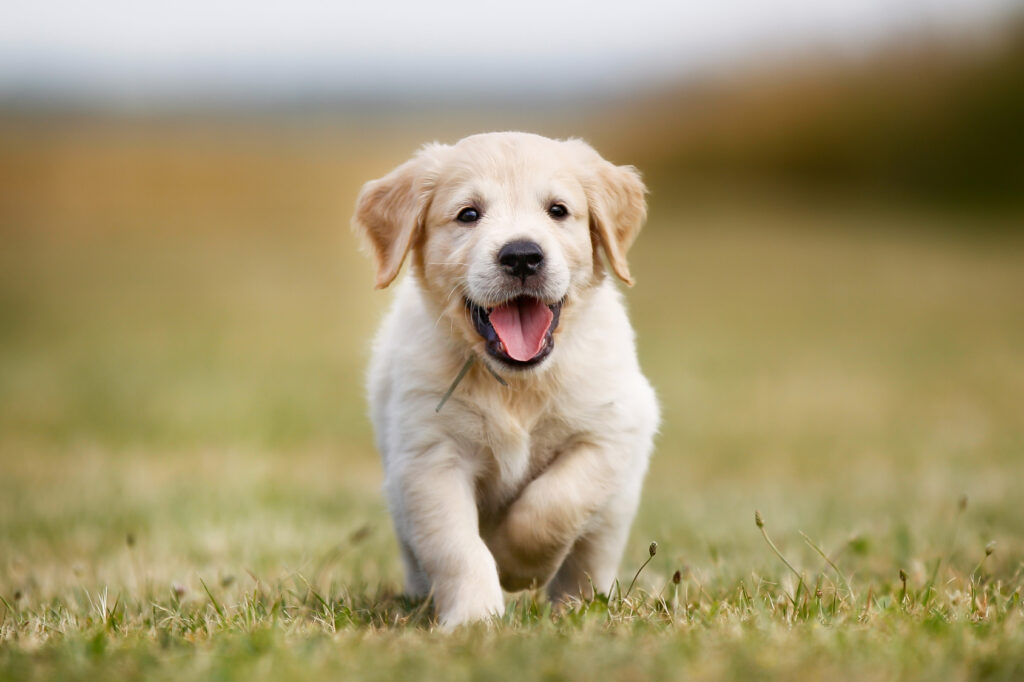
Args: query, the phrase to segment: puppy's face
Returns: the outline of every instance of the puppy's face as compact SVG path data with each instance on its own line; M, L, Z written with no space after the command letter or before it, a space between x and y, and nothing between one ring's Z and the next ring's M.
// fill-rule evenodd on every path
M378 264L378 288L393 280L407 252L412 252L413 266L439 323L447 322L453 334L499 369L527 370L542 367L554 351L563 314L605 275L596 249L602 246L613 269L624 281L631 282L624 255L640 228L645 215L644 188L633 168L612 166L582 141L558 141L515 132L471 136L452 146L429 146L383 179L366 184L358 202L354 225L367 235Z

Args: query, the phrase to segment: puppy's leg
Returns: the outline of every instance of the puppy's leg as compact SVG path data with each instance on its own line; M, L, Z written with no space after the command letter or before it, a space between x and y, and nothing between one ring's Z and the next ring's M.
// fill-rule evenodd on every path
M546 583L560 565L594 513L605 506L614 487L617 474L614 459L606 449L588 443L578 445L562 454L539 476L530 483L510 506L503 521L489 538L489 545L497 561L501 583L506 589L517 590Z
M607 592L611 590L638 504L642 479L636 478L620 487L606 506L593 515L582 536L575 543L548 587L549 598L554 602L575 598L592 599L595 592Z
M424 572L408 544L403 540L400 539L400 550L403 563L405 570L405 594L411 597L419 598L426 597L430 591L430 584L429 579Z
M494 558L479 535L475 489L472 474L463 467L448 446L443 445L408 457L389 473L388 487L403 544L412 553L406 568L421 569L433 593L436 609L442 626L450 628L466 622L483 619L503 611L503 598ZM407 575L407 585L414 589L422 587L422 577L415 572Z

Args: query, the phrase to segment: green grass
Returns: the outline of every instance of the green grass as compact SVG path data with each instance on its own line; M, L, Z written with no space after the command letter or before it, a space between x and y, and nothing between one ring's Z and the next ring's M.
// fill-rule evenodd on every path
M388 295L372 292L370 267L344 228L357 184L402 157L366 154L338 140L312 145L246 142L246 154L209 152L209 140L113 145L86 137L51 149L24 145L40 170L21 195L0 197L5 229L0 271L0 679L646 679L1020 679L1024 674L1024 517L1019 499L1024 463L1024 242L1012 232L897 209L760 199L744 193L675 199L667 178L656 184L649 226L630 255L639 283L628 295L645 368L662 397L665 421L627 554L612 596L555 612L536 594L517 594L499 624L437 633L429 606L402 599L400 569L361 391L368 342ZM220 176L234 178L227 197L209 186ZM131 185L130 197L110 191L119 177Z

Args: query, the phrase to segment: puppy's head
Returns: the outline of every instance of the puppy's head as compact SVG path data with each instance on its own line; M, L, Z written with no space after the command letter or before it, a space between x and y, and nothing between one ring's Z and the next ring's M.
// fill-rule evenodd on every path
M625 256L646 216L645 187L633 167L611 165L581 140L558 141L523 133L493 133L469 137L451 146L431 144L386 176L365 184L357 203L353 224L366 238L376 262L378 289L391 284L407 255L436 316L448 317L453 333L499 369L528 369L542 366L554 349L561 315L606 275L597 251L602 249L613 272L627 284L633 284Z

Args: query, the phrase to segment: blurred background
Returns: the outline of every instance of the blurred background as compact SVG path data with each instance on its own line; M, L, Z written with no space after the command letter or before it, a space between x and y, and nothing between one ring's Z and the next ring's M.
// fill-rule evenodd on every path
M358 190L427 143L500 128L586 138L611 161L638 165L650 187L650 221L630 255L638 285L627 293L644 367L664 403L664 424L630 554L644 558L649 540L660 541L667 574L682 563L724 578L770 562L753 531L752 509L759 506L783 537L804 529L832 549L849 547L856 572L895 575L895 564L917 570L946 547L959 496L971 499L969 529L954 537L954 560L967 565L990 539L1002 544L987 566L1009 575L1020 566L1024 517L1019 510L1024 453L1024 18L1022 3L993 0L637 2L403 3L70 1L9 4L0 23L0 558L0 588L21 594L56 594L69 580L138 582L138 564L123 557L124 539L147 559L147 580L195 582L195 576L306 567L343 582L398 585L400 577L361 388L370 338L390 295L372 290L372 273L347 225Z

